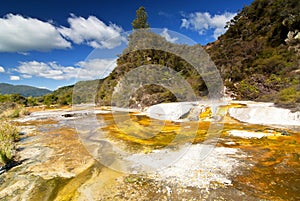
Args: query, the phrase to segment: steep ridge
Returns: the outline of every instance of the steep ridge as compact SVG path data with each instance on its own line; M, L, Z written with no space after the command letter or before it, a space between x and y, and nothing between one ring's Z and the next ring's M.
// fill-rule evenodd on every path
M234 92L236 98L240 99L270 101L274 102L282 106L294 107L300 104L300 88L299 84L300 76L300 7L300 2L297 0L255 0L251 5L243 8L241 12L230 21L227 25L229 28L225 34L220 36L218 40L205 46L206 49L221 72L225 84L230 91Z

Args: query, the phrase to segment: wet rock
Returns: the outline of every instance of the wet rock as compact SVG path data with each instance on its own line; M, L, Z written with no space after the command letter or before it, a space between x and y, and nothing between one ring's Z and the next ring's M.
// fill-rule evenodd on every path
M300 112L292 112L288 109L279 108L275 107L273 103L265 103L249 102L245 101L242 103L246 103L248 107L242 108L230 108L229 111L229 115L234 118L240 121L252 124L274 125L293 126L293 125L298 126L300 125Z

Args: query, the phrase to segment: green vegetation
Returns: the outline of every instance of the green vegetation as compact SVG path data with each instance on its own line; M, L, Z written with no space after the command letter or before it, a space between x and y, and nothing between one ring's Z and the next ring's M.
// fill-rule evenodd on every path
M270 101L285 107L299 107L300 71L299 63L300 57L300 0L255 0L251 5L246 7L227 24L228 30L224 35L220 36L218 40L204 47L218 68L219 72L215 72L208 68L201 69L206 73L199 75L188 61L192 58L182 58L177 56L184 52L188 55L196 55L200 58L204 58L199 45L191 46L174 44L167 41L161 36L143 28L150 28L147 19L147 13L144 7L140 7L136 12L136 19L132 21L133 32L129 37L128 46L117 60L117 66L106 79L79 82L71 86L62 87L50 94L38 97L31 97L25 98L19 95L5 96L0 96L0 103L9 100L13 102L17 101L21 104L31 106L43 104L48 106L55 105L69 105L73 103L90 103L95 101L98 105L112 105L112 92L117 91L114 95L116 99L121 100L126 93L131 95L129 100L129 107L146 106L163 102L191 100L191 97L181 98L186 95L184 90L175 95L167 85L180 89L180 83L166 81L170 78L170 72L156 72L158 76L165 80L165 86L161 86L157 83L148 83L153 79L144 73L135 74L137 79L121 81L125 74L140 66L149 65L157 66L159 65L168 67L184 78L195 92L196 97L210 96L208 89L217 88L215 92L219 93L219 87L208 74L221 74L226 87L235 94L235 98L240 99L266 101ZM117 87L131 86L134 81L142 83L141 85L120 93L114 88ZM193 61L202 66L209 66L206 61L198 60L193 57ZM144 44L151 44L155 47L167 47L160 50L152 48ZM169 49L172 53L162 50Z
M25 115L27 113L25 107L23 106L26 106L28 101L26 98L18 94L5 95L1 95L0 93L0 118L17 118L17 117Z
M51 93L51 91L50 90L33 87L29 86L21 85L12 85L4 83L0 83L0 94L19 94L22 96L27 97L31 96L34 97L43 96L43 95Z
M97 79L95 80L81 81L76 83L75 85L65 86L60 88L56 90L51 94L49 94L41 98L43 103L46 105L56 105L54 104L61 105L68 105L86 103L94 103L95 101L95 96L97 92L98 86L102 84L102 80Z
M8 122L4 121L0 121L0 166L3 165L4 165L14 160L16 148L16 142L19 138L19 132L17 128Z
M300 53L300 2L297 0L255 0L251 5L246 7L230 22L228 22L229 30L215 42L205 46L205 48L218 68L220 72L227 89L233 91L237 99L268 101L274 102L281 106L290 107L299 107L300 71L299 65ZM118 58L116 69L104 80L97 93L97 103L101 105L111 105L111 100L112 92L125 74L133 69L143 65L151 64L167 66L176 71L187 80L194 90L197 96L204 96L208 95L207 87L202 80L203 76L193 71L190 65L185 61L173 54L157 50L143 48L145 43L164 46L171 48L174 52L187 51L187 47L183 45L175 45L166 41L165 39L149 31L143 31L144 38L138 38L135 30L129 37L129 43L122 56ZM133 94L129 102L131 107L135 107L139 105L145 106L162 102L176 101L176 97L169 91L165 88L153 85L148 85L137 89L125 92ZM143 28L143 24L147 24L146 18L147 14L144 8L140 8L137 12L137 17L134 21L133 26L134 30ZM189 47L190 54L199 54L199 49L195 47ZM150 79L141 74L136 76L143 79ZM120 95L116 98L123 98ZM130 84L129 82L122 85Z
M205 47L208 52L220 71L227 87L236 94L237 98L242 99L272 101L276 100L276 102L283 106L287 103L291 106L297 107L297 95L299 91L300 69L299 71L300 48L300 1L296 0L255 0L251 5L246 7L227 25L229 28L225 34L219 37L216 42L209 44ZM293 93L291 96L286 95Z
M145 9L142 5L136 12L136 19L133 20L132 25L133 29L149 28L150 27L148 22L147 19L147 14Z
M300 91L299 87L298 89L293 86L290 87L282 90L281 90L278 96L275 101L275 103L281 106L286 107L292 107L292 109L295 105L296 104L300 104Z
M147 21L147 14L144 7L140 7L136 13L136 18L132 23L134 31L128 38L129 42L127 48L123 49L123 54L117 59L117 66L101 83L97 91L96 102L99 105L116 105L122 107L143 107L163 102L186 101L196 100L196 97L204 96L208 96L208 89L203 79L213 77L208 74L216 74L212 71L210 62L201 58L206 58L204 53L199 45L191 46L175 44L169 42L163 37L148 30L144 30L140 28L149 28L149 24ZM180 80L185 80L191 88L193 94L187 92ZM203 74L199 76L199 72L191 65L201 65ZM142 66L148 66L147 73L137 70ZM135 73L129 81L127 76L123 76L128 73ZM213 85L215 84L212 78L207 83ZM186 55L185 59L177 55ZM112 100L112 95L118 103ZM195 64L187 63L192 60ZM217 85L215 90L220 90ZM160 65L161 70L157 69ZM130 97L126 97L129 93ZM163 83L156 83L159 81ZM176 76L182 79L176 78Z
M182 58L178 56L181 52L185 52L186 55L196 55L201 54L201 47L197 45L193 46L174 44L166 41L166 39L161 36L150 31L135 31L130 35L128 47L123 52L122 56L119 57L117 61L117 66L108 77L104 79L98 90L96 100L98 105L107 105L116 104L111 102L114 90L117 84L123 89L127 86L131 86L133 87L127 87L127 91L122 91L120 94L117 89L114 98L121 104L117 106L143 107L163 102L186 101L197 100L194 98L208 95L207 87L202 78L202 77L192 65ZM191 97L183 86L179 78L174 77L174 73L179 77L186 81L192 89L195 96ZM132 79L122 82L121 81L128 72L136 74ZM133 71L133 69L138 69L138 67L150 65L146 73L143 71ZM157 49L144 49L144 44L156 44ZM162 46L165 49L172 50L173 53L158 49ZM199 58L199 64L203 63L203 66L208 66ZM140 86L133 86L131 83L140 83ZM210 72L210 69L201 69L205 72ZM124 97L124 94L131 94L130 98L128 97ZM163 84L159 85L158 81L162 81ZM155 70L157 67L163 69L161 70ZM168 70L163 70L164 67L168 67ZM176 90L176 97L173 90ZM127 106L125 103L130 103ZM124 104L121 101L124 100Z
M66 86L60 88L49 94L43 95L45 96L33 97L34 96L25 97L19 94L0 94L0 118L1 116L1 112L2 108L6 110L8 106L12 109L17 108L22 112L22 107L32 106L45 105L49 107L53 105L61 106L68 105L76 104L85 103L95 102L95 96L98 86L103 80L91 80L89 81L82 81L78 82L74 85ZM20 115L14 115L17 117ZM12 116L7 116L10 117Z

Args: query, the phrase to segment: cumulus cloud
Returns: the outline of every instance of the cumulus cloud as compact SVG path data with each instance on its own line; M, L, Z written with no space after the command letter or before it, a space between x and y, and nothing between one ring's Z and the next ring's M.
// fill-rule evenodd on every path
M91 77L94 78L103 78L109 75L110 72L117 66L116 61L116 59L92 59L94 60L84 61L79 62L75 65L78 66L80 69L79 76L79 79L90 79Z
M95 59L87 61L81 61L75 64L75 67L71 66L64 66L60 65L55 62L49 62L47 63L35 61L24 62L20 62L20 64L15 71L20 72L22 77L26 78L30 78L33 76L41 77L50 79L59 80L66 80L74 78L78 80L84 80L100 78L106 77L116 66L116 59Z
M207 12L196 12L190 14L184 18L182 20L181 27L184 28L193 30L198 31L199 34L202 35L206 33L206 31L212 29L213 31L213 36L216 40L221 34L225 33L226 29L224 28L226 24L226 22L230 21L236 14L236 13L225 12L225 13L218 15L218 14L211 16L211 14Z
M164 28L162 33L160 35L163 37L169 42L173 43L177 41L178 39L179 38L175 37L172 38L168 32L168 29Z
M50 78L60 80L65 78L61 75L63 75L63 71L60 69L63 68L54 62L47 63L34 61L29 61L31 62L20 62L20 66L18 66L17 70L18 72L24 74L21 76L26 77L32 76L34 75L39 77ZM67 68L69 67L64 67Z
M53 49L63 49L71 47L71 43L64 39L54 25L48 22L44 22L34 18L26 17L20 16L22 15L7 14L4 18L0 18L0 25L1 29L0 34L0 52L24 52L33 50L42 51L47 51Z
M18 76L10 76L10 80L15 81L20 80L20 77Z
M5 70L1 65L0 67L0 73L6 72L5 71Z
M86 19L82 17L78 17L74 15L67 19L70 25L70 28L65 27L61 27L58 29L61 34L68 39L72 40L75 44L86 44L94 48L113 48L121 44L122 38L120 33L124 30L122 28L116 25L111 23L112 24L107 25L96 17L94 16L90 16Z

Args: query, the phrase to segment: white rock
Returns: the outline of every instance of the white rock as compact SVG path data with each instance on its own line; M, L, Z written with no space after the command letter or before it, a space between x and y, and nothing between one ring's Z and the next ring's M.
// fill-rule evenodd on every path
M227 132L229 135L237 137L246 138L260 138L268 136L273 136L273 134L260 132L247 131L243 130L231 130Z
M169 150L163 149L146 155L140 154L134 154L125 159L135 164L139 162L144 169L138 171L148 172L150 178L159 181L163 181L167 183L176 183L183 186L188 186L200 188L208 188L211 182L215 181L220 183L227 184L231 183L229 177L232 172L239 164L238 158L245 156L237 152L240 150L234 148L216 147L212 145L198 144L196 145L190 145L189 149L184 153L180 152L185 148L181 148L178 150ZM173 159L168 161L166 158ZM165 163L169 161L169 164Z
M281 125L300 126L300 113L299 111L294 113L292 112L288 109L279 108L275 107L273 103L268 103L250 102L244 101L246 102L239 102L237 103L242 103L247 105L247 107L243 108L230 108L229 111L229 115L234 118L240 121L252 124L275 125Z

